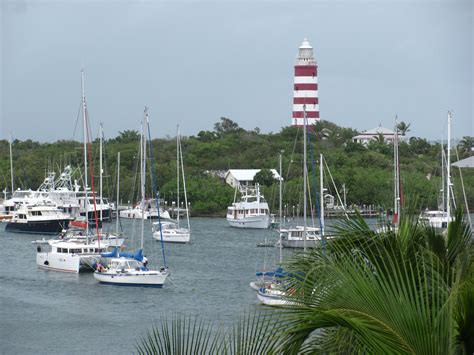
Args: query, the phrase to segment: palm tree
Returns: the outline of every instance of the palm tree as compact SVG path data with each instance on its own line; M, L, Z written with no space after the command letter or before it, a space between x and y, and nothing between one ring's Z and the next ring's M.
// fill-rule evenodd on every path
M470 136L464 136L460 142L459 141L458 147L461 151L463 153L470 153L474 147L474 137Z
M307 353L415 353L472 354L474 350L474 253L470 227L463 222L461 212L457 211L454 223L450 223L446 236L419 224L416 214L406 213L401 216L399 230L380 233L373 232L361 217L341 222L334 227L322 248L294 257L288 265L289 272L299 277L288 278L288 287L293 290L287 297L294 306L274 312L257 314L243 318L232 331L212 330L203 323L183 320L154 329L138 346L139 353L197 353L255 354L272 353L284 354Z
M294 281L292 287L300 290L296 299L298 305L287 318L288 339L284 347L302 352L417 353L472 354L474 349L474 278L473 247L470 228L462 222L462 217L459 211L454 222L450 224L447 236L439 235L433 230L419 224L416 217L403 217L398 232L391 231L381 234L373 232L362 218L345 222L333 229L334 237L324 250L316 250L293 261L290 271L305 273L304 281Z
M408 124L403 121L402 121L398 124L397 125L397 129L398 133L399 133L403 136L405 136L407 132L411 131L410 130L409 128L411 124L408 123Z

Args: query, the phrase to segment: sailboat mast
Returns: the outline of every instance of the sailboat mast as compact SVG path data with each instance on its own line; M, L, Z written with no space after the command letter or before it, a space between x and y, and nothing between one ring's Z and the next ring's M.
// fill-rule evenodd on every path
M141 217L142 215L141 222L141 241L140 248L143 249L144 239L144 230L145 208L145 173L146 169L145 164L146 166L145 159L146 155L145 154L145 143L144 134L143 121L141 125L140 155L141 165L140 163L141 171ZM145 110L145 116L147 116L146 108Z
M180 213L179 208L180 204L179 197L180 177L179 171L180 167L179 160L179 125L177 125L177 129L176 146L176 152L177 156L176 160L177 170L177 204L176 208L177 214L177 225L179 229Z
M283 149L280 153L279 158L279 172L280 176L279 191L279 212L280 228L282 225L282 153L284 152Z
M284 152L283 149L280 153L279 158L279 172L280 176L279 191L279 218L280 230L279 237L280 235L279 248L279 256L280 264L281 266L282 260L282 244L281 240L282 232L281 234L282 222L282 153Z
M100 133L99 142L100 140L99 148L100 164L99 168L100 172L100 200L100 220L101 224L100 224L102 227L103 215L103 179L102 181L103 177L102 157L103 151L102 152L103 146L103 127L101 122L100 127Z
M116 208L116 235L118 235L119 229L119 198L120 178L120 152L118 152L117 157L117 189Z
M181 144L181 140L179 137L179 149L181 165L182 177L183 184L184 198L185 207L187 220L188 231L190 232L191 231L190 227L189 214L188 205L186 185L184 170L184 166L182 150Z
M11 192L13 196L14 190L14 185L13 168L12 151L12 136L10 132L9 146L10 160L10 164L11 182Z
M393 179L394 177L394 216L398 216L397 205L397 162L396 143L397 127L397 123L395 119L395 128L394 130L395 132L393 144L394 150L393 156L394 172Z
M442 172L442 185L441 189L442 203L442 211L445 212L445 192L444 194L445 188L445 169L444 165L445 161L444 150L444 141L442 136L441 143L441 152Z
M306 219L307 205L307 171L306 148L307 150L306 143L306 132L307 128L306 123L307 119L306 114L306 104L303 105L304 115L304 119L303 128L304 126L303 143L304 147L303 152L303 183L304 187L303 190L303 198L304 196L303 205L303 211L304 209L303 216L304 225L303 238L303 248L306 253L306 243L307 223Z
M320 212L321 236L324 236L324 224L325 226L324 219L324 191L323 172L324 174L323 165L323 156L324 155L320 154Z
M446 204L447 218L448 224L450 221L450 215L451 211L450 206L450 193L451 185L450 166L450 162L451 140L451 123L452 117L451 112L448 112L448 132L447 153L447 185L446 200L447 198Z
M88 166L87 161L87 128L86 105L85 94L84 71L84 67L81 70L81 76L82 98L82 102L83 124L83 136L84 164L84 205L86 220L86 233L88 236L89 222L89 217L88 215L89 211L89 203L87 191L88 181L88 174L87 170Z
M394 215L396 218L394 221L395 227L398 227L399 223L400 213L400 177L399 164L398 141L398 131L397 116L395 119L395 127L394 132L395 130L394 141Z

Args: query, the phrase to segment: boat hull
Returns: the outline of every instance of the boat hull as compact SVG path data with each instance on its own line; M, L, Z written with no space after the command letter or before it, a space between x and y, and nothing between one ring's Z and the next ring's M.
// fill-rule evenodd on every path
M168 274L155 271L138 271L134 273L111 273L94 271L94 278L101 283L122 286L152 287L161 288L167 278Z
M162 234L163 238L163 242L170 243L183 243L181 244L189 243L190 239L190 233L167 233L163 232ZM153 234L153 238L159 241L161 241L161 236L159 232L154 232Z
M63 229L67 229L70 219L61 219L63 220L45 221L39 221L23 223L8 222L5 228L6 231L19 233L40 234L56 234L60 233Z
M62 254L47 252L38 252L36 258L36 262L38 266L44 269L61 272L78 273L84 271L93 271L93 265L101 258L97 255L90 256L86 256L74 254Z
M227 217L228 222L231 227L242 228L265 229L269 229L271 222L269 215L262 215L260 216L253 216L240 219L236 219Z
M282 242L282 247L287 248L299 248L304 249L305 245L306 244L306 248L312 248L317 247L321 244L319 240L316 241L312 240L307 240L305 244L304 240L283 240L282 238L281 244Z
M257 296L260 302L268 306L290 306L294 304L293 302L283 299L283 293L278 291L273 292L266 289L263 292L261 289L257 291Z

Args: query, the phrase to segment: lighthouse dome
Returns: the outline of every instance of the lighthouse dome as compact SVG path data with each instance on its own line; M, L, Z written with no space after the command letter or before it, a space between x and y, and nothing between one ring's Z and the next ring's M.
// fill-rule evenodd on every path
M311 49L313 48L310 44L306 38L305 38L303 42L302 41L302 45L298 48L301 49Z

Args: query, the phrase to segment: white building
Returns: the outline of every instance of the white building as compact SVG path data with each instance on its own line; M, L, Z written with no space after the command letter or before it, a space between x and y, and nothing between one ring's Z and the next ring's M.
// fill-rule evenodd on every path
M260 169L232 169L227 171L225 178L226 183L235 188L236 187L248 186L253 185L253 180L256 174L262 170ZM268 169L273 173L273 176L278 182L281 178L278 172L274 169Z
M366 146L370 141L376 139L381 135L383 136L385 143L389 144L393 144L395 133L393 130L380 126L379 127L366 131L362 132L361 134L356 136L352 138L353 142L362 144ZM399 140L402 138L399 136Z

